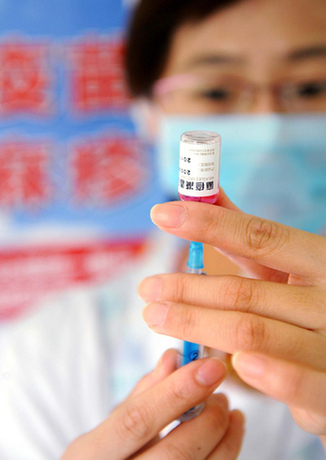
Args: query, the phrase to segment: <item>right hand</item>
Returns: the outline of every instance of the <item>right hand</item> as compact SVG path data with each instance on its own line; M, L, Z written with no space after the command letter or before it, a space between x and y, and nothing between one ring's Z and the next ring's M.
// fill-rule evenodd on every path
M68 447L61 460L124 460L128 459L149 460L165 459L170 460L190 459L197 460L235 460L239 453L244 431L244 417L238 410L229 412L227 400L223 394L212 394L215 389L223 380L226 374L225 364L213 357L195 361L175 371L177 354L175 350L168 350L163 356L155 370L143 378L129 397L113 411L107 419L92 431L79 437ZM181 424L161 440L158 436L159 432L186 411L205 400L206 406L202 413L192 420Z

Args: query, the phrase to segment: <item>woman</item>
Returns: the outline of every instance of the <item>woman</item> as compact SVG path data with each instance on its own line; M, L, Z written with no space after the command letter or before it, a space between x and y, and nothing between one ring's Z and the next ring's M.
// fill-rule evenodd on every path
M233 124L233 137L247 136L238 144L232 145L238 155L227 145L221 156L228 156L226 163L235 174L234 162L246 159L237 175L223 179L223 162L221 183L244 210L312 232L324 232L326 219L325 196L326 173L325 162L326 152L314 144L325 137L326 87L326 3L318 1L248 1L193 2L185 8L182 2L175 2L164 17L162 5L149 7L144 0L140 6L130 35L129 62L129 80L135 96L148 96L150 109L154 115L158 108L166 115L163 136L175 134L176 126L213 129L221 133ZM266 394L287 404L296 422L306 431L318 435L325 442L326 428L325 383L326 317L323 267L325 263L326 238L241 213L222 192L216 207L194 203L174 203L159 205L152 210L152 220L164 231L188 240L201 241L226 253L256 280L236 276L195 278L184 275L167 275L146 279L140 286L139 293L149 304L144 311L145 320L155 332L204 344L231 354L234 368L244 382ZM306 151L289 152L289 143L295 146L294 133L300 140L304 129L315 135L307 144ZM266 161L265 152L250 151L246 144L251 138L257 141L249 147L264 147L271 152ZM283 144L278 151L269 136L276 119L279 132L273 139ZM151 49L141 61L139 57L151 34ZM294 175L300 168L296 164L301 161L308 181ZM153 9L162 20L154 33ZM205 118L202 122L202 115L217 114L228 117ZM191 114L192 120L180 119L176 115ZM286 442L280 455L287 455ZM267 167L259 169L262 157ZM311 170L311 157L317 162ZM223 273L238 273L229 268ZM146 6L150 13L145 17Z
M192 277L176 274L144 279L139 289L140 295L149 303L144 312L144 319L154 331L187 340L195 341L231 354L234 368L242 380L252 387L287 404L296 422L306 431L319 436L324 443L326 432L325 361L326 341L325 280L326 240L320 236L240 212L222 191L217 206L194 203L170 203L156 206L152 213L153 221L163 230L182 238L203 242L222 251L256 279L244 278L234 266L227 266L214 272L234 274L227 276ZM206 115L210 114L297 114L326 112L325 82L326 78L326 4L319 0L309 0L175 1L143 0L137 8L128 41L127 72L133 96L145 98L151 122L156 121L158 111L165 115L178 114ZM159 423L153 424L153 410L146 406L144 422L138 426L139 410L125 427L124 415L129 413L130 398L98 428L73 443L63 458L125 458L133 454L158 432L158 428L173 418L171 413ZM316 446L302 443L292 433L292 428L285 432L284 440L272 435L279 420L263 419L266 437L245 447L242 458L318 458L322 455ZM148 459L158 448L163 458L228 458L235 454L226 450L226 444L218 444L225 431L212 444L204 443L209 452L195 454L191 447L189 453L165 450L164 439L139 457ZM149 390L153 377L148 377L136 391L139 404L156 399L155 391L168 391L168 385L185 385L181 371L191 374L190 366L166 377L174 367L169 363L159 376L166 379ZM199 417L192 425L184 424L173 433L182 449L199 429L210 425ZM241 434L241 416L237 413L232 416L228 437L234 437L237 451ZM252 136L273 125L267 117L262 124L254 117L246 120ZM313 232L323 208L318 208L308 221L295 221L294 225ZM266 216L273 210L285 223L292 207L270 206L266 210ZM125 445L115 443L117 436L114 427L122 425L121 431L132 432ZM241 203L235 195L234 200L246 211L250 210L250 199ZM240 118L230 120L236 127L234 134L244 127ZM309 186L302 189L302 204L309 199ZM254 201L259 203L259 193L265 200L264 189L258 188ZM215 361L209 372L223 373ZM176 179L165 176L167 188ZM264 403L258 409L263 415L266 401L253 396ZM155 414L164 410L158 399ZM289 133L289 120L284 116L284 125ZM276 195L278 201L286 200L286 194ZM263 444L268 452L262 454L259 445ZM172 126L179 122L176 118L169 118ZM278 175L273 180L285 184ZM268 446L268 436L273 440L273 446ZM159 128L152 122L154 135ZM220 257L215 263L223 264ZM228 192L232 196L232 183Z

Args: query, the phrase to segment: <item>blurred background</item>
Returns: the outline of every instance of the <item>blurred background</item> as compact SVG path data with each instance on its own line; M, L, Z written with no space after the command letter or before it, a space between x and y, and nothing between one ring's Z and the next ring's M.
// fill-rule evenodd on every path
M124 33L133 1L123 0L0 0L0 319L5 320L11 319L31 309L45 296L79 285L93 285L107 280L122 269L140 253L150 227L149 208L162 199L162 192L153 185L156 181L151 151L137 139L137 133L130 116L130 101L125 87L123 69Z

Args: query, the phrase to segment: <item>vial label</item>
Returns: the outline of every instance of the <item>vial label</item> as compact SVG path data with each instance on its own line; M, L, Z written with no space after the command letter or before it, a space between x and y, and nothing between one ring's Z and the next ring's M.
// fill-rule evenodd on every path
M206 145L192 144L180 142L179 175L179 179L178 192L183 195L197 197L203 197L217 194L219 185L220 149L220 143Z

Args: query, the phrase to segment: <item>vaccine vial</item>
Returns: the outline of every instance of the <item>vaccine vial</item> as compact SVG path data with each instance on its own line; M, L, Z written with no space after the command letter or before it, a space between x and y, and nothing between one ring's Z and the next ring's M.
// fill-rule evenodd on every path
M182 134L180 140L179 177L178 191L180 200L185 201L193 201L209 203L215 203L219 194L219 179L220 167L221 145L221 136L215 132L205 131L189 131Z

